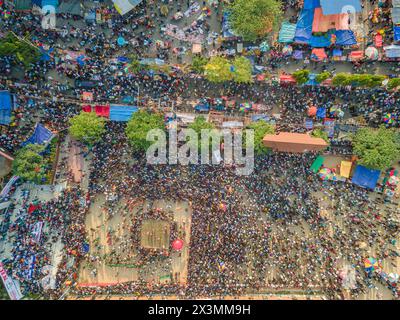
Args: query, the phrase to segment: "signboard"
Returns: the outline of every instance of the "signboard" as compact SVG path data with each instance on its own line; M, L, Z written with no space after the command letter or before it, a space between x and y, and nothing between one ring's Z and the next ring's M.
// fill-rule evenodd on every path
M11 300L20 300L23 296L21 293L19 288L13 280L12 278L8 277L6 270L3 267L3 265L0 261L0 276L2 279L5 288Z

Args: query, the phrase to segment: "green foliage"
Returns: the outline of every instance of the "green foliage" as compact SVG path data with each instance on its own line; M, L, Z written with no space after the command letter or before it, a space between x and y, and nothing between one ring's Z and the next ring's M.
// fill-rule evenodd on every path
M82 112L69 120L70 125L69 132L71 136L80 141L89 145L92 145L100 140L105 130L105 119L96 115L96 113L92 112L88 113L86 112Z
M33 63L39 61L41 55L39 50L33 46L26 42L19 39L11 33L8 33L6 36L0 39L0 56L12 56L18 61L23 64L26 69L30 68Z
M131 61L128 65L128 69L131 73L136 74L143 70L147 70L149 66L141 64L136 54L130 54L129 57Z
M230 70L230 64L229 60L223 57L217 56L214 57L213 56L205 66L205 76L209 81L218 83L219 82L223 82L228 81L233 79L233 74Z
M203 74L206 65L208 61L208 59L202 56L197 55L193 57L192 62L192 70L196 72L196 73Z
M307 82L309 78L310 71L308 70L298 70L300 71L295 71L292 75L296 81L297 83L297 84L301 85Z
M254 131L254 151L255 155L262 155L268 153L270 149L266 147L263 143L263 139L265 135L270 134L274 134L275 132L275 128L273 125L269 124L266 122L261 120L261 121L254 122L247 126L247 129L253 129ZM244 134L243 141L243 143L245 146L246 138Z
M204 142L201 139L201 130L210 130L215 129L215 125L213 123L207 122L204 116L200 116L196 117L195 121L188 126L188 128L192 129L196 132L198 136L198 140L199 144L198 143L199 148L209 148L209 150L212 146L212 140L214 137L214 141L217 137L217 132L215 131L211 131L209 140Z
M148 111L141 110L133 114L133 115L127 124L126 130L125 131L129 142L132 147L136 151L146 151L148 147L153 143L146 140L147 134L150 130L155 129L159 129L164 130L164 120L162 115L148 112Z
M212 82L222 82L232 80L233 76L230 70L230 65L229 61L225 58L221 57L214 57L209 60L209 62L204 66L205 75L208 80Z
M233 76L233 80L238 83L251 83L252 81L252 66L250 60L242 56L239 56L234 59L233 63L234 69Z
M18 176L24 180L39 183L45 176L44 164L43 157L39 154L44 150L43 146L36 144L28 144L17 152L14 160L12 166L12 170L14 175Z
M388 81L387 88L390 90L394 89L400 86L400 78L393 78Z
M321 138L328 143L330 143L330 141L327 132L319 128L312 130L311 136L315 137L316 138Z
M382 85L382 81L387 77L383 75L358 74L352 74L340 73L335 76L334 76L332 81L333 85L338 86L346 86L348 85L366 87L371 87L369 88L380 86Z
M260 37L262 37L273 31L278 30L283 15L281 7L281 2L277 0L234 0L232 4L229 6L230 14L230 22L233 29L238 35L242 36L245 41L253 41Z
M369 168L383 170L391 166L393 162L400 155L400 146L396 132L392 129L388 129L382 126L379 129L363 128L357 131L353 138L353 147L355 154L360 158L359 163Z
M316 81L319 83L321 83L331 77L331 73L327 71L316 75Z

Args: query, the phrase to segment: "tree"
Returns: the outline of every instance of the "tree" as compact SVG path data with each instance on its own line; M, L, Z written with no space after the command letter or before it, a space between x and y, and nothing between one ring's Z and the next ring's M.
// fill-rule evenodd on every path
M146 65L141 64L136 54L131 54L129 57L131 61L130 62L128 65L128 69L130 73L136 74L143 70L149 69L148 68L148 66Z
M92 112L88 113L86 112L82 112L69 120L70 125L69 132L71 136L80 141L87 144L92 145L99 141L105 130L105 119L96 115L96 113Z
M208 61L207 58L197 55L193 57L192 62L192 70L196 72L196 73L203 74L203 73L205 69L205 65L206 65Z
M316 138L320 138L327 142L328 144L330 141L327 132L319 128L312 130L311 136L315 137Z
M128 140L134 151L146 151L147 149L152 143L151 141L147 141L146 137L148 132L153 129L159 129L164 130L165 126L163 117L161 114L148 112L148 111L141 110L133 114L133 115L128 122L125 130Z
M281 1L277 0L234 0L232 4L229 7L230 12L229 19L231 25L233 29L238 35L242 36L245 41L254 41L259 37L263 37L272 31L276 31L279 27L282 17Z
M331 77L331 73L327 71L325 72L323 72L319 74L317 74L315 80L319 83L321 83Z
M196 117L195 121L188 126L188 128L192 129L196 132L198 136L198 140L199 144L198 143L199 148L211 148L212 146L212 139L216 139L216 131L210 131L210 139L207 141L203 143L201 139L201 131L204 130L212 130L216 128L214 124L206 121L205 117L203 116L200 116Z
M387 77L382 75L360 74L352 74L340 73L335 76L334 77L332 83L336 86L346 86L350 85L354 86L371 87L369 88L380 86L382 85L382 81Z
M251 83L252 81L252 66L250 60L242 56L238 57L236 57L233 62L233 79L235 82L242 83Z
M35 63L35 62L39 61L41 55L39 50L35 47L27 42L18 38L14 35L12 33L8 33L7 35L0 40L0 56L9 56L13 57L17 61L22 63L26 69L30 68L31 64Z
M393 78L388 81L387 88L390 90L394 89L400 86L400 78Z
M247 129L253 129L254 131L254 153L257 155L261 155L265 154L270 150L263 143L263 139L266 134L274 134L275 132L275 127L272 125L262 120L259 121L255 122L254 122L247 126ZM245 144L246 138L244 135L243 140L243 144Z
M301 85L305 83L309 80L309 77L310 71L305 69L303 70L295 71L292 75L295 79L297 84Z
M233 79L233 74L231 70L231 66L229 60L223 57L218 56L212 57L205 66L205 75L208 80L212 82L223 82L228 81Z
M32 181L38 183L45 177L44 162L43 156L39 154L44 150L43 146L36 144L28 144L17 152L14 160L12 166L12 171L14 175L18 176L24 180L28 181Z
M382 126L379 129L363 128L357 131L352 140L353 147L355 154L360 158L359 163L371 169L376 169L383 170L391 166L393 162L400 154L400 146L396 132L392 129L388 129Z

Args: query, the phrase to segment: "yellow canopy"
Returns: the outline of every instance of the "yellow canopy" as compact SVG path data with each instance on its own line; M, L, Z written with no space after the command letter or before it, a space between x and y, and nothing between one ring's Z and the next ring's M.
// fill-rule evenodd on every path
M346 178L349 178L352 166L352 162L348 161L341 161L340 171L340 175Z

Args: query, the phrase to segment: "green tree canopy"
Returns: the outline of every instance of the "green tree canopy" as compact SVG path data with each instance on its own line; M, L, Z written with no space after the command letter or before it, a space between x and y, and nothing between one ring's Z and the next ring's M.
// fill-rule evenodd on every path
M274 134L275 132L275 126L272 125L262 120L256 122L254 122L247 126L247 129L253 129L254 131L254 151L255 155L261 155L265 154L270 150L263 143L263 139L265 135L270 134ZM243 144L245 144L246 138L244 135L243 140Z
M233 79L235 82L242 83L251 83L252 81L252 66L250 60L242 56L241 56L234 58L233 65L234 69L233 74Z
M24 180L39 183L45 176L44 163L44 159L39 153L43 151L44 147L40 145L36 144L28 144L17 152L14 160L12 166L12 171L14 175L18 176Z
M382 75L360 74L355 74L339 73L333 77L332 83L336 86L346 86L350 85L355 86L370 87L370 88L374 87L381 86L383 81L386 77L387 76Z
M150 130L154 129L158 129L165 130L163 115L156 113L151 113L145 110L141 110L135 113L134 113L130 120L128 121L127 126L125 131L129 142L132 147L135 151L146 151L148 147L153 143L146 140L147 134Z
M305 83L309 80L309 77L310 71L305 69L303 70L299 70L294 72L292 75L296 81L297 84L301 85Z
M376 169L383 170L391 166L393 162L399 155L400 149L400 145L398 141L397 133L392 129L388 129L382 126L379 129L363 128L357 131L353 138L353 146L354 152L359 158L359 163L371 169Z
M69 132L71 136L80 141L87 144L92 145L100 140L105 130L105 119L96 115L96 113L92 112L88 113L86 112L82 112L69 120L70 125Z
M389 90L395 89L396 88L400 86L400 78L393 78L389 80L387 86Z
M312 130L311 136L315 137L316 138L321 138L328 143L330 142L327 132L319 128Z
M315 80L319 83L320 83L326 80L331 77L331 73L327 71L326 71L324 72L323 72L319 74L317 74Z
M213 56L205 66L205 75L206 77L209 81L218 83L219 82L223 82L228 81L233 79L233 74L230 69L231 64L230 64L229 60L223 57L217 56L214 57Z
M11 56L15 58L15 60L21 62L26 69L30 68L31 64L38 61L41 55L39 50L28 42L26 42L18 38L14 35L12 33L8 33L6 36L0 39L0 56Z
M208 59L202 56L197 55L193 57L192 62L192 70L196 72L196 73L203 74L205 69L205 67L208 61Z
M255 41L258 37L262 37L273 31L278 30L282 17L281 1L277 0L234 0L232 4L229 6L230 14L229 18L232 28L238 35L242 36L245 41Z
M193 123L189 124L188 128L193 129L198 135L199 148L211 148L212 146L212 141L213 137L216 138L216 132L211 130L210 134L210 139L207 141L203 143L201 139L201 130L210 130L214 129L216 128L214 124L206 121L205 117L203 116L198 116Z

